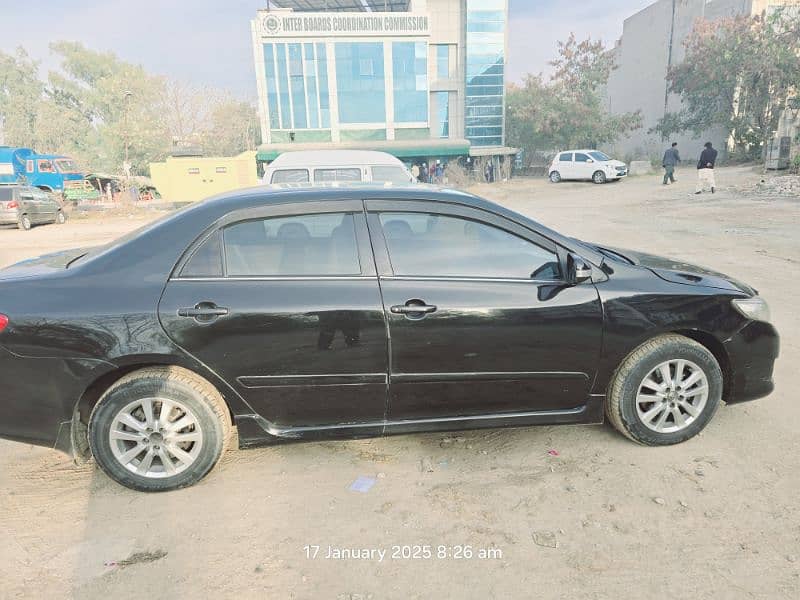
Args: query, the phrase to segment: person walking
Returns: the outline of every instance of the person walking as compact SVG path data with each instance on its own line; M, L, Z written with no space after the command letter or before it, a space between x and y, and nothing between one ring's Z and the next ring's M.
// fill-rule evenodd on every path
M707 183L710 187L711 193L715 193L715 181L714 172L715 162L718 154L717 150L713 148L711 141L705 143L704 147L697 165L698 173L698 182L695 194L701 194L704 190Z
M442 164L440 160L437 160L435 170L435 183L440 185L443 183L443 179L444 169Z
M673 142L670 148L665 151L662 161L662 167L664 168L665 172L663 179L663 185L668 185L669 182L675 183L676 179L674 175L675 168L680 162L680 158L677 146L677 142Z
M422 165L420 173L420 181L423 183L429 183L428 170L427 164L423 162Z

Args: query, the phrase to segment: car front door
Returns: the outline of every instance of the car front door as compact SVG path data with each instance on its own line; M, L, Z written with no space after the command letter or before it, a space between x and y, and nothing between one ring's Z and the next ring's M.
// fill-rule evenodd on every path
M574 178L579 179L591 179L594 172L594 161L586 153L574 153Z
M38 189L33 190L33 194L37 208L37 218L40 223L50 223L55 221L56 203L50 195Z
M599 357L602 331L602 309L594 284L568 285L563 278L565 255L554 243L526 228L494 214L472 208L448 206L431 202L368 200L369 223L390 335L390 382L389 421L460 418L482 415L503 415L565 411L577 414L585 410Z
M270 426L278 429L300 427L339 427L367 423L374 424L374 433L381 433L387 398L387 334L378 284L361 200L287 204L231 215L189 252L168 283L159 306L160 319L166 331L176 343L227 381Z

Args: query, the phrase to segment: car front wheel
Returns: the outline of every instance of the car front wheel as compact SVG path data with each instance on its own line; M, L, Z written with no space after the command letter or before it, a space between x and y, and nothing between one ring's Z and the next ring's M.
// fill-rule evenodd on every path
M63 211L59 210L56 215L55 223L58 224L64 224L66 221L66 216Z
M89 440L93 455L103 471L120 484L139 491L168 491L192 485L204 477L216 464L224 451L230 437L231 425L227 408L218 391L209 383L195 374L179 367L157 367L143 369L124 376L105 393L93 411L89 425Z
M599 170L593 173L592 181L596 184L602 184L606 182L606 174Z
M698 342L675 333L657 337L643 344L628 356L619 367L609 387L606 405L606 415L613 426L630 439L646 445L668 445L682 442L696 435L709 423L719 404L722 396L723 380L721 369L713 354Z

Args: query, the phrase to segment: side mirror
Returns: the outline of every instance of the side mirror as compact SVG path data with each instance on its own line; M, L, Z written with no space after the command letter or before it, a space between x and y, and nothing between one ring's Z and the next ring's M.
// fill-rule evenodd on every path
M592 268L582 257L576 254L570 253L567 258L567 264L568 282L572 285L576 285L591 279L592 273Z
M593 159L589 158L588 158L586 162L589 163L593 163L594 161Z

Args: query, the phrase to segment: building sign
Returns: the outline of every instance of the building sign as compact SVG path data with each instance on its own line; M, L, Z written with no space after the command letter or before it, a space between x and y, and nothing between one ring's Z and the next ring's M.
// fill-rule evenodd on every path
M427 14L390 12L356 13L304 13L260 11L258 21L260 32L263 37L312 37L351 36L355 37L368 36L427 36L430 32L429 18Z

